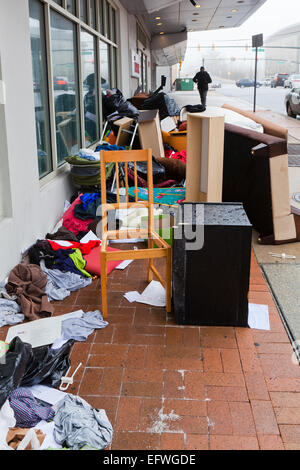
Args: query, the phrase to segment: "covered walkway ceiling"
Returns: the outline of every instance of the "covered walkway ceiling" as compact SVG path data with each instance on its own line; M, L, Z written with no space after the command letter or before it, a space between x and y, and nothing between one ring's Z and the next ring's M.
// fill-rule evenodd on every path
M184 59L186 46L187 32L192 31L197 31L212 30L222 28L232 28L237 27L244 23L258 8L264 4L266 0L157 0L121 0L122 5L131 13L142 17L152 37L153 51L159 61L159 65L172 65L178 62L178 57Z

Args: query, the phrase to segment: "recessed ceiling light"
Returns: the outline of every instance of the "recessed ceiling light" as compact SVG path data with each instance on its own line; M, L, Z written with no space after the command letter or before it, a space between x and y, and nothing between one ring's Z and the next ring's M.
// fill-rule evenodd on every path
M159 26L163 24L164 23L160 22L156 24Z
M197 8L200 8L202 6L198 4L194 6Z
M235 9L232 9L232 12L237 12L239 10Z
M160 35L163 35L164 33L165 32L160 32Z
M158 16L154 18L157 20L162 19L160 18L162 17Z

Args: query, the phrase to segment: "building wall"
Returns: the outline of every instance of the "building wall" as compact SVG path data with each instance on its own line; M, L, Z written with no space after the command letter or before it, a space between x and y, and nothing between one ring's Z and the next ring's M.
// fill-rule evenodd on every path
M266 50L265 54L266 62L266 75L271 76L277 73L300 73L300 25L298 24L279 31L274 35L268 38L265 42Z
M36 238L44 236L46 232L53 228L62 211L64 202L71 194L71 188L68 175L64 173L48 184L41 188L39 180L35 130L34 104L29 26L28 17L28 5L26 1L22 2L18 0L0 0L0 37L1 73L6 89L6 97L5 104L1 105L0 122L1 146L0 145L1 174L4 185L5 207L0 223L0 246L1 251L0 278L5 277L9 271L20 259L20 252L34 242Z
M44 238L45 234L53 229L62 214L65 200L69 199L74 191L67 166L57 176L45 184L41 184L39 177L37 154L32 66L30 39L28 1L17 0L0 0L0 78L6 86L6 103L0 103L0 220L0 280L6 277L10 271L21 260L21 252L40 238ZM119 63L119 85L126 98L131 96L139 81L130 77L131 63L130 48L136 46L136 18L128 13L117 0L119 26L118 37L120 46ZM149 67L149 84L151 81L151 67ZM147 52L150 58L150 48Z

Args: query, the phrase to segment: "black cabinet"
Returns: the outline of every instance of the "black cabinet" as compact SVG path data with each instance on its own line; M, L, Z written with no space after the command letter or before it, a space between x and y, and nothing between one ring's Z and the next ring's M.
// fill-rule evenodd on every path
M251 245L252 227L241 204L235 203L181 203L178 209L176 225L173 229L173 276L172 287L173 309L178 324L197 325L230 326L247 326L248 312L248 299L251 253Z

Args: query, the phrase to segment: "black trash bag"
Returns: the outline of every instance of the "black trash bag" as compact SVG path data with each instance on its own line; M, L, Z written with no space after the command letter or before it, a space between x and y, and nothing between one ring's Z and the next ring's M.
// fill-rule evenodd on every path
M32 359L29 364L21 383L22 386L31 386L41 384L54 388L56 388L60 385L61 377L65 375L70 367L70 361L69 357L72 345L74 344L74 340L70 340L58 349L53 349L48 346L44 346L32 349Z
M206 108L204 105L200 104L196 105L189 105L185 106L185 110L190 113L194 113L203 112L207 109Z
M110 96L104 95L103 98L103 114L105 119L110 115L116 111L120 117L124 117L124 116L135 119L139 117L139 112L137 108L130 103L129 101L125 100L121 91L117 89L113 89L114 93Z
M162 120L169 116L180 116L180 110L175 100L171 98L164 92L160 92L151 96L144 101L143 106L143 110L148 110L159 109L159 114L160 120Z
M60 385L60 378L65 375L70 366L69 354L71 347L74 343L74 340L70 340L59 349L55 350L50 348L49 346L45 346L33 349L30 344L23 342L19 337L15 337L10 343L8 352L0 360L0 408L2 407L11 392L17 388L23 386L30 386L38 384L46 385L55 388Z
M153 175L153 182L154 184L158 184L164 181L165 181L165 168L163 165L156 161L155 157L153 155L152 159ZM137 162L137 172L138 176L142 178L143 180L147 181L147 162ZM134 164L131 162L129 163L128 164L128 168L132 170L133 172L134 168Z
M0 408L2 407L11 392L20 386L27 369L29 362L32 357L32 350L31 345L22 342L18 336L10 342L10 348L5 355L0 358Z

